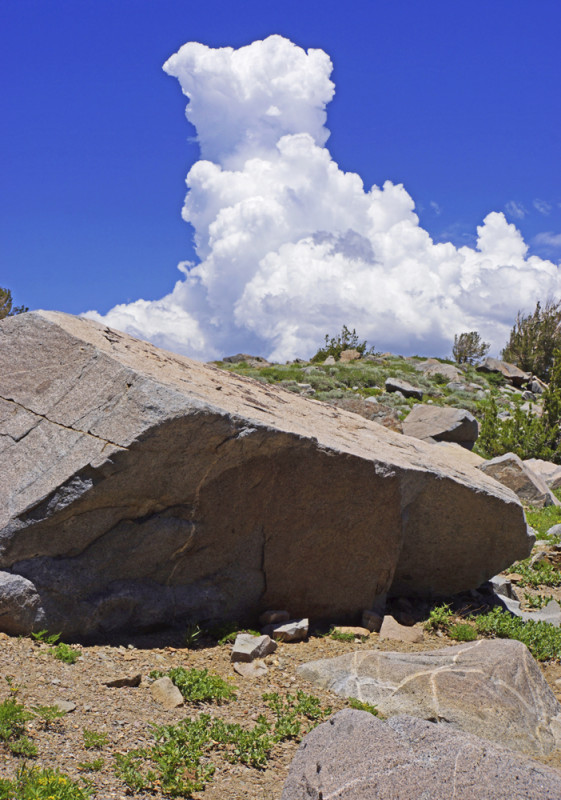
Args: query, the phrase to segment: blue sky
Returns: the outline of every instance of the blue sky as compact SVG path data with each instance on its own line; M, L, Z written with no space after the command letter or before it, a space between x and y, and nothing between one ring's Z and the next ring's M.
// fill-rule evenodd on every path
M16 303L77 313L92 309L104 314L117 304L161 298L174 288L178 261L197 261L191 228L181 218L186 173L199 156L194 129L184 118L185 99L176 80L163 73L162 64L187 41L197 41L213 47L240 47L277 32L302 48L321 48L331 57L336 94L327 107L328 149L341 170L360 174L367 191L373 183L402 183L413 199L420 222L434 240L475 246L476 228L491 211L500 211L519 228L531 252L558 265L561 259L561 135L559 38L561 6L557 0L512 0L440 2L302 0L225 2L180 0L3 0L0 42L3 123L0 234L0 286L11 287Z

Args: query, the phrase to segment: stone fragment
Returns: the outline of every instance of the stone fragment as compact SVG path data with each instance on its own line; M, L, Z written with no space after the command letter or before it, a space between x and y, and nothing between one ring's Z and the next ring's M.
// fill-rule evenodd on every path
M480 372L495 373L501 374L515 386L519 387L528 382L532 374L524 372L514 365L488 356L483 362L476 366L476 370Z
M510 580L500 575L498 575L491 578L489 582L494 592L499 595L515 600L517 600L512 584Z
M279 645L267 635L257 636L245 633L238 633L231 654L231 662L250 662L262 658L276 650Z
M561 627L561 607L556 600L552 599L541 609L530 611L522 611L520 605L520 601L504 595L500 597L500 601L507 611L525 621L546 622L555 627Z
M57 700L53 705L60 711L66 714L75 711L77 707L75 703L71 701L61 700Z
M423 394L423 389L419 387L416 387L406 381L393 378L390 377L385 380L385 388L386 392L394 393L399 392L405 397L412 397L419 400L422 400Z
M233 670L242 676L242 677L250 679L256 679L262 677L269 672L265 663L259 659L251 662L237 661L233 663Z
M391 640L412 643L418 643L423 641L424 637L422 631L416 628L402 625L396 621L394 617L390 615L385 615L379 633L380 640Z
M540 459L526 459L523 463L531 468L534 473L544 480L547 485L552 491L561 488L561 465L560 465Z
M236 364L246 362L250 367L262 366L266 366L270 363L266 359L260 356L256 356L240 353L232 356L226 356L221 360L225 363L231 363Z
M533 505L537 507L543 507L551 505L561 505L560 501L555 497L543 480L537 475L514 453L509 453L483 462L478 468L515 492L520 499L527 504Z
M537 663L523 644L514 640L499 639L477 641L432 651L405 653L364 651L308 663L298 668L300 677L345 697L353 697L376 706L386 717L404 713L424 719L449 722L451 726L525 753L544 756L561 746L561 707L546 682Z
M372 610L365 609L362 614L362 624L368 631L373 632L379 632L383 621L383 615L379 614Z
M137 673L129 676L122 676L102 681L103 685L114 688L133 687L137 687L141 684L142 677L141 673Z
M308 636L309 623L309 619L305 618L300 620L294 620L284 624L267 626L264 631L278 641L285 642L295 642L304 640Z
M414 406L402 424L404 434L410 436L421 439L432 439L457 443L471 451L479 434L479 427L476 419L469 411L450 407L442 407L419 404Z
M150 689L152 696L156 702L163 706L167 711L183 705L184 699L179 689L171 680L167 675L156 680L151 684Z
M65 636L107 636L112 631L132 631L204 618L215 622L256 617L263 609L290 607L292 616L322 619L351 618L389 594L408 595L448 594L474 587L530 552L522 508L512 493L469 465L450 461L433 446L399 435L357 415L169 353L90 320L53 312L29 312L0 321L0 630L18 634L47 628Z
M324 360L323 364L326 365L334 365L336 362L335 358L331 355Z
M364 627L358 626L333 626L332 632L336 633L345 634L351 634L358 638L369 637L371 631Z
M302 741L289 769L280 800L302 800L316 798L339 800L468 800L555 800L561 797L561 772L468 733L453 730L449 725L433 723L401 715L383 721L366 712L345 708L311 731Z
M552 526L547 530L547 536L561 537L561 524L557 524Z
M357 360L361 358L361 354L358 350L354 349L343 350L340 354L340 361L344 363L348 363Z
M259 622L261 626L267 625L275 623L282 623L290 621L290 615L288 611L284 610L269 610L262 613L259 618Z

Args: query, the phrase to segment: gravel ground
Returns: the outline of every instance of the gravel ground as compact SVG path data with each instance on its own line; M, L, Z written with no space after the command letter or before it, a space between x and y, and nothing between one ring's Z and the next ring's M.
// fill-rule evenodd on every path
M375 649L413 652L456 644L447 638L425 633L425 641L419 645L380 641L375 633L365 642L346 643L323 637L312 637L306 642L280 644L277 651L265 659L270 671L260 679L245 679L235 673L230 662L231 645L203 645L196 649L186 649L180 639L169 636L131 638L123 643L100 646L73 645L81 654L74 666L55 660L48 647L26 638L12 638L0 633L0 701L11 694L6 675L19 687L18 698L28 707L68 701L76 704L76 709L46 730L36 721L29 724L29 733L38 748L37 765L58 768L73 778L87 777L91 781L95 800L114 800L124 798L162 798L160 792L132 794L113 771L113 755L151 744L150 723L169 724L204 712L249 727L266 708L261 696L265 692L277 692L282 696L300 689L318 696L322 704L336 711L347 706L347 701L311 686L297 676L296 667L304 662L363 649ZM217 770L204 791L191 796L206 800L278 800L291 761L298 746L297 742L283 742L274 747L267 769L259 770L231 764L213 757ZM187 706L167 712L152 699L149 672L179 666L209 669L237 686L237 698L223 705ZM83 729L108 734L108 745L98 751L84 749ZM13 777L20 761L0 745L0 777ZM109 688L103 684L112 678L142 674L139 687ZM561 676L561 664L543 666L544 675L560 701L561 691L554 681ZM105 765L99 772L83 772L78 764L102 757ZM558 756L547 760L551 765L561 767L561 762Z

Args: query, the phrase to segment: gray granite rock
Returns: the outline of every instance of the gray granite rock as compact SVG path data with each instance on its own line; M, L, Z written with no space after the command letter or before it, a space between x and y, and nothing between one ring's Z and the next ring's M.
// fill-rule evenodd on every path
M267 635L257 636L245 633L238 633L231 652L231 662L249 662L263 658L267 655L273 653L278 647L277 643Z
M561 772L470 734L456 731L446 724L437 724L405 716L397 716L385 722L366 712L345 709L317 727L303 739L291 764L280 800L421 800L558 800L561 795Z
M520 641L499 639L477 641L432 651L409 653L362 651L303 664L298 670L300 677L345 697L355 697L376 706L383 715L407 714L425 719L446 722L454 727L531 755L544 756L561 746L561 708L543 676L537 663Z
M415 386L406 381L393 378L387 378L385 381L385 388L386 392L395 393L400 393L405 397L412 397L419 400L422 400L423 394L423 389Z
M110 631L148 628L164 624L256 619L264 609L289 607L293 617L350 620L390 592L400 595L454 592L475 587L516 560L527 557L530 545L521 507L513 494L480 472L421 441L398 435L357 415L175 355L94 322L55 312L30 312L0 321L0 570L0 630L18 633L47 628L67 636L105 635Z
M481 463L478 468L515 492L521 500L528 504L538 507L553 505L561 505L560 501L555 497L543 479L538 475L514 453L505 454Z
M467 410L450 407L431 406L424 404L416 404L402 423L403 434L424 440L433 439L437 441L455 442L468 449L472 449L478 436L479 430L478 422L472 414Z

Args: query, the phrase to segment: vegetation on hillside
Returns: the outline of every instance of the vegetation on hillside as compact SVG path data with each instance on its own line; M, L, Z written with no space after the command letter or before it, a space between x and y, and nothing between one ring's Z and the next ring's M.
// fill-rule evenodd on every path
M14 306L11 291L7 289L0 287L0 319L29 311L28 308L24 306Z
M455 335L452 353L454 360L459 364L465 363L474 364L486 356L490 348L489 344L483 341L477 331L472 331Z
M510 335L509 340L502 352L502 358L506 361L514 364L524 371L530 372L545 381L549 381L554 359L555 350L561 349L561 301L555 302L549 298L543 306L539 301L531 314L524 315L519 311Z

